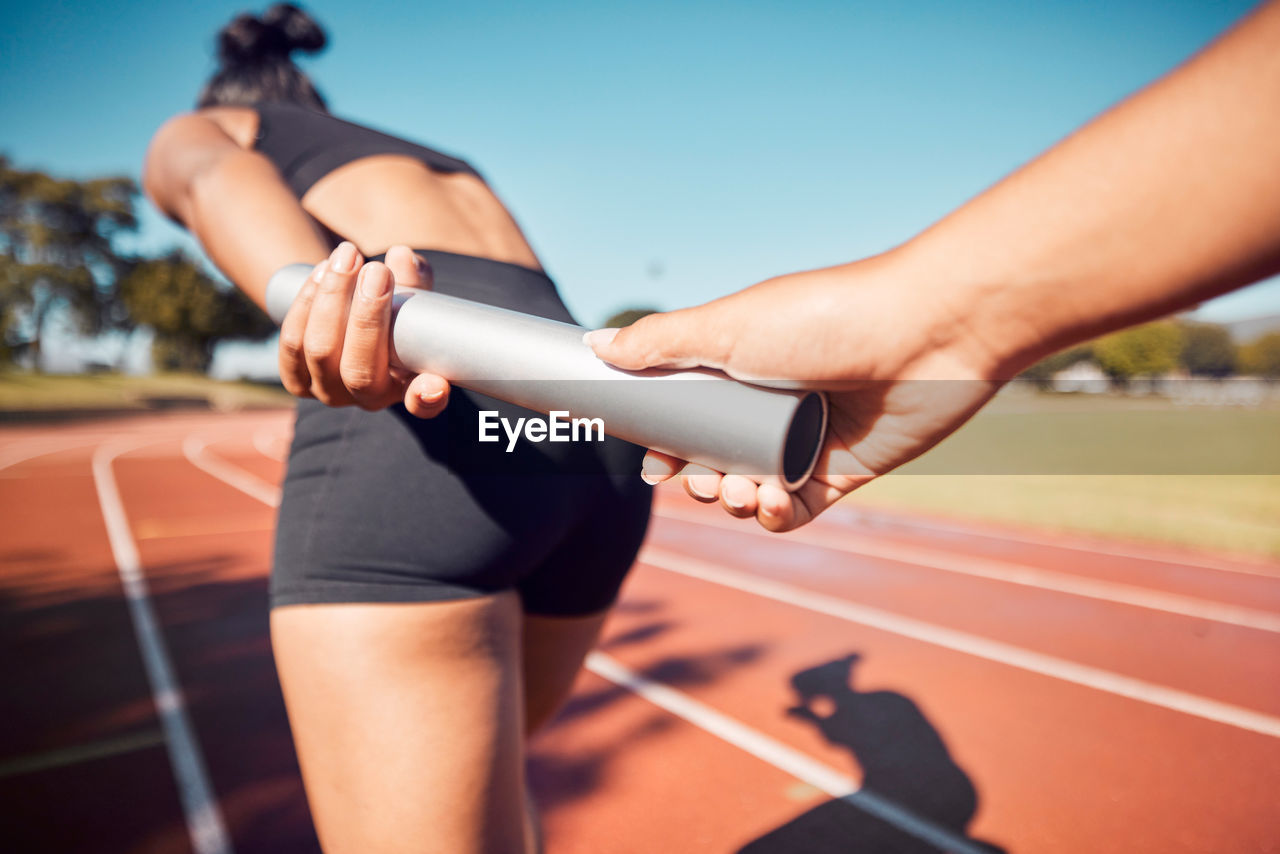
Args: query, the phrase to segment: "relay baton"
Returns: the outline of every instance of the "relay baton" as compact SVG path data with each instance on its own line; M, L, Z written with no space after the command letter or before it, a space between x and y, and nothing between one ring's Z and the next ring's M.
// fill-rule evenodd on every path
M582 340L585 328L430 291L398 288L394 300L391 332L392 362L414 372L434 373L461 387L537 412L601 419L606 434L726 473L741 474L794 491L810 477L822 446L827 420L827 400L821 392L740 383L717 371L703 369L624 371L602 362ZM279 324L312 270L312 265L296 264L279 269L269 281L266 296L268 313Z

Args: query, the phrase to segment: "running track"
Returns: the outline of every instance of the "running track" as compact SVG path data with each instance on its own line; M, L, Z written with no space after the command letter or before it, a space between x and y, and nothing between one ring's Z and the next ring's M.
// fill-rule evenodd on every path
M568 708L532 748L531 775L552 854L919 852L1280 852L1280 564L1049 536L841 507L795 535L773 537L663 488L646 550ZM0 663L7 680L0 711L0 851L277 852L316 850L269 651L265 607L271 530L291 415L173 415L0 430Z

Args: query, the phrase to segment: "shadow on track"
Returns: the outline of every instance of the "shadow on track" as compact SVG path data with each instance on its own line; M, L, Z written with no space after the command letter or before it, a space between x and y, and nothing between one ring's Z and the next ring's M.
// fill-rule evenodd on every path
M0 700L0 845L5 851L181 854L191 850L170 762L115 566L84 568L75 579L59 573L55 555L0 574L0 669L7 677ZM241 554L215 554L147 566L151 600L238 854L314 854L319 851L303 791L270 650L266 580L260 573L247 578Z
M617 742L604 750L552 748L545 740L535 738L530 748L527 770L533 796L544 816L551 816L556 810L600 789L608 781L612 763L622 752L638 749L645 739L658 735L679 724L671 715L654 707ZM685 655L669 655L658 658L637 671L643 678L681 689L712 684L735 669L751 665L766 649L761 645L741 645ZM678 625L664 616L665 602L652 600L636 601L619 602L618 612L645 615L646 621L623 633L608 636L599 646L610 653L625 646L643 650L645 644L674 628ZM616 684L606 683L590 690L579 689L546 729L552 731L592 717L602 710L635 697L630 689Z
M852 671L860 656L853 654L797 672L790 681L799 701L785 713L813 724L828 742L848 750L864 774L860 792L895 806L965 842L973 850L1003 854L1002 849L967 836L967 827L977 810L978 798L974 785L950 755L942 738L914 702L904 695L890 691L857 691L852 684ZM944 850L857 806L856 796L828 801L746 845L737 854L834 854L853 851L880 854L922 854Z

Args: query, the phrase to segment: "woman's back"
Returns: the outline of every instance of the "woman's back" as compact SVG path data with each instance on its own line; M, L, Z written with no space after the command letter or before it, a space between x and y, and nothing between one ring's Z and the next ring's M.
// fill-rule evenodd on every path
M365 256L379 255L396 243L501 261L537 270L542 267L513 217L476 171L458 159L306 108L281 105L262 105L258 107L213 107L200 110L243 148L257 150L272 160L299 196L304 209L330 232L355 244Z

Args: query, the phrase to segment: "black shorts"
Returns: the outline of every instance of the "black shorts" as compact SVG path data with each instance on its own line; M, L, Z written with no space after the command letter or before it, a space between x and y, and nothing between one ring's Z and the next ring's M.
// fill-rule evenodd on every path
M508 419L532 413L455 387L446 411L433 420L416 419L400 405L372 413L354 407L331 408L310 400L300 400L278 523L271 587L272 606L314 603L424 602L469 598L514 589L520 594L526 613L574 617L601 611L612 603L646 533L652 492L638 477L643 449L622 441L521 444L508 454L503 443L483 444L476 441L479 410L495 410ZM448 253L421 251L432 264L437 291L559 320L573 321L548 276L519 266Z

